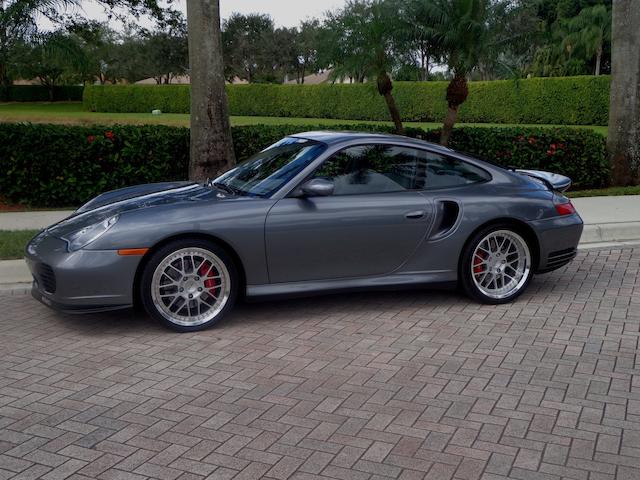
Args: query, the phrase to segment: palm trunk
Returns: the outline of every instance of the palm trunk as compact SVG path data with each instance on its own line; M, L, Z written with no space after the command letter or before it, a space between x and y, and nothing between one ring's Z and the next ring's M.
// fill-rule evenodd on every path
M447 88L446 94L446 98L448 105L448 109L447 114L444 120L441 134L440 145L447 146L457 118L459 106L466 101L469 91L466 76L463 72L457 72L454 77L450 82Z
M405 132L404 129L399 110L398 109L394 98L390 91L383 95L396 130L396 133L403 136Z
M381 71L377 77L377 88L380 95L384 97L386 103L392 120L395 126L396 133L401 135L404 134L404 127L403 127L400 114L394 98L392 94L393 86L391 78L385 71Z
M603 50L602 52L602 47L598 47L596 58L595 75L598 76L600 75L601 67L601 61Z
M458 106L452 106L450 105L443 123L443 127L441 133L440 144L444 146L448 146L448 143L455 124L457 119L458 111Z
M233 147L225 86L220 19L219 0L187 0L187 8L189 52L191 83L191 118L189 178L196 181L202 181L208 178L214 178L235 166L235 156Z

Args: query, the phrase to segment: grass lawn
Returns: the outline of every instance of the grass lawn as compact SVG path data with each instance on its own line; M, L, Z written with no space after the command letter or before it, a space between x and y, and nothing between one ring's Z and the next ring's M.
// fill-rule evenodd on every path
M156 116L149 113L98 113L85 111L80 102L67 102L45 103L36 102L34 103L10 103L0 104L0 122L22 122L72 124L101 124L106 125L118 123L123 124L161 124L175 126L189 126L189 114L163 114ZM359 120L304 118L231 116L232 125L277 124L305 124L330 125L371 123L376 124L391 124L391 122L375 122ZM559 127L561 125L526 125L483 123L458 124L458 125L486 127L503 126ZM407 122L406 126L420 127L426 129L438 128L442 124L435 122ZM573 126L577 128L584 128L591 129L603 135L607 134L607 126Z
M24 257L24 250L28 241L40 231L36 230L4 231L0 230L0 260L19 259Z
M599 189L584 190L576 191L572 192L572 191L567 192L567 196L574 198L584 197L605 196L639 195L640 195L640 186L629 186L627 187L614 187Z

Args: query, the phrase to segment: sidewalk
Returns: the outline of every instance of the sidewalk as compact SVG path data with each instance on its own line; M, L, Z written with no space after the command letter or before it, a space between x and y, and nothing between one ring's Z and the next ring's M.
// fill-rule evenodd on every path
M594 197L577 198L572 201L585 223L585 228L580 244L588 244L604 242L616 242L634 240L640 240L640 195L632 196Z
M585 222L585 227L581 242L580 248L590 248L615 245L631 242L640 241L640 195L634 196L602 197L590 197L573 199L573 203ZM35 212L20 212L0 213L0 230L42 229L61 220L72 213L72 211L39 211ZM31 281L31 277L23 260L0 261L0 291L22 285Z
M49 211L15 212L0 213L0 230L40 230L60 221L73 213L71 210L60 211L54 210Z

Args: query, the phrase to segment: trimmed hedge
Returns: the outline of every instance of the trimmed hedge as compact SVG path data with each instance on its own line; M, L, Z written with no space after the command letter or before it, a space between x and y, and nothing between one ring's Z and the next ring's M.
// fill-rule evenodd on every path
M47 87L39 85L13 85L9 86L0 86L0 101L23 102L50 101L49 90ZM82 101L84 86L56 86L54 89L54 101Z
M478 82L469 82L469 99L460 108L459 121L467 123L517 123L573 125L607 125L608 119L610 78L606 76L578 76ZM372 83L360 84L281 85L267 84L233 85L227 87L231 115L347 119L385 121L390 119L384 99L379 96ZM186 85L130 85L126 86L90 86L84 89L84 106L91 111L140 113L158 109L168 113L188 113L190 106L190 87ZM394 82L394 95L404 121L442 121L446 110L445 94L447 82Z
M86 86L83 95L83 106L88 110L96 112L137 113L150 113L153 109L158 109L165 113L190 113L190 85L117 85L113 86L101 85Z
M11 202L47 207L79 205L101 192L135 184L186 179L189 151L189 129L165 126L69 126L18 123L0 125L0 195ZM452 148L472 153L504 165L549 170L571 176L577 188L602 187L608 182L609 172L604 137L591 131L566 128L468 128L455 129L451 139ZM241 161L287 135L310 130L327 129L327 126L307 125L233 126L236 156ZM335 125L330 129L390 132L392 127L368 125ZM440 132L409 128L406 133L410 136L437 142Z

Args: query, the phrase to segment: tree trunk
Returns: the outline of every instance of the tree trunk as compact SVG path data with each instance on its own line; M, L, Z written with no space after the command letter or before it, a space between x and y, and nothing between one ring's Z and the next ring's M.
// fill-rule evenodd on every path
M400 113L395 102L395 100L390 91L383 96L386 102L389 110L390 115L394 124L397 134L402 135L405 133L401 118Z
M601 67L601 61L603 50L601 45L597 50L596 57L595 76L599 76L600 75Z
M225 85L220 20L219 0L187 0L188 37L191 85L191 125L189 179L199 181L217 177L235 165L235 158L231 133Z
M444 120L441 135L440 144L444 146L448 145L449 139L457 119L458 111L460 105L465 102L468 96L468 86L466 76L461 73L456 73L454 77L450 82L447 88L446 97L448 108L447 114Z
M379 94L383 96L385 100L392 120L396 129L396 133L401 135L404 134L404 128L401 119L400 113L398 109L394 98L392 94L393 85L390 76L385 72L383 72L377 75L377 86Z
M452 132L457 119L458 111L458 106L453 106L449 105L446 116L444 120L442 129L441 133L440 144L444 146L447 146Z
M609 123L607 144L612 168L612 182L614 186L640 185L640 120L640 55L638 55L637 46L640 42L640 11L637 7L637 0L613 0L612 57L611 89Z

